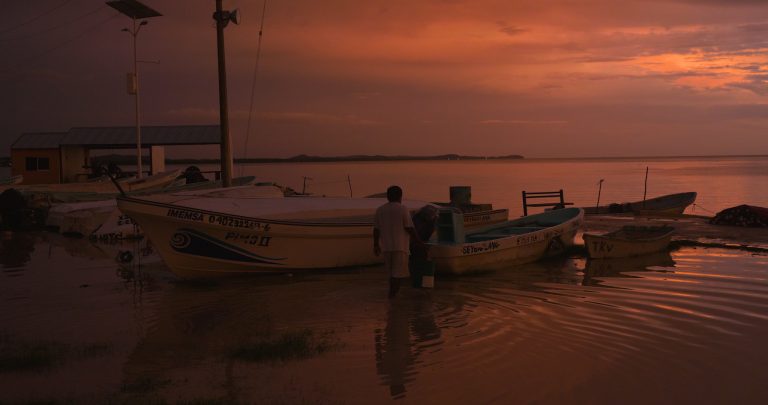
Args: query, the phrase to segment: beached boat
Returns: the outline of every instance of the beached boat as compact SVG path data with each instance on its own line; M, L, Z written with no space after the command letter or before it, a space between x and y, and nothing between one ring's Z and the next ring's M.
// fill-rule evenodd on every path
M152 241L167 265L176 274L183 277L207 276L237 272L273 273L299 269L316 269L368 265L382 262L381 256L375 256L372 247L373 212L387 200L374 198L290 197L282 198L254 198L247 193L233 193L229 188L203 195L158 195L142 197L118 197L118 208L142 227L146 236ZM414 212L428 203L407 200L402 203Z
M113 181L106 176L86 182L54 184L21 185L16 187L24 196L31 207L40 208L50 207L53 203L103 200L114 198L119 191L115 183L116 182L124 192L155 191L175 182L182 171L176 169L141 178L126 178Z
M130 219L119 211L115 198L117 194L108 194L104 193L98 195L108 199L87 200L70 203L57 203L52 205L48 212L46 220L46 226L63 234L89 236L102 239L106 238L110 239L126 237L140 237L142 232L133 225ZM166 193L170 194L186 192L207 192L208 190L221 187L221 181L211 181L166 187L158 189L146 189L126 193L126 195L147 195L159 193ZM256 179L253 175L232 179L233 186L243 186L252 185ZM282 192L275 187L270 189L269 196L274 197Z
M687 207L695 202L697 196L697 192L685 192L661 196L641 201L629 203L615 203L604 206L583 208L586 214L628 213L634 213L640 215L677 215L682 214Z
M464 231L456 211L441 211L438 218L436 242L431 242L429 257L435 263L436 272L458 274L501 269L536 261L544 257L560 253L573 244L574 238L583 220L583 211L579 208L566 208L533 215L493 225L477 230Z
M486 203L472 203L470 199L471 197L471 188L468 186L451 186L449 190L450 192L450 202L431 202L439 207L450 208L458 208L463 214L463 224L466 229L475 228L479 228L494 224L503 222L508 220L509 213L509 209L493 209L492 204ZM386 198L386 193L379 193L367 196L367 198Z
M23 175L18 175L10 176L10 177L2 179L0 179L0 185L12 185L19 184L23 182Z
M470 212L463 212L463 223L465 228L469 229L482 227L503 222L508 220L509 209L489 209L487 210L481 210Z
M144 235L143 229L136 224L130 216L125 214L116 207L115 207L105 220L101 221L100 225L90 232L89 237L94 240L107 241L142 238ZM252 185L242 188L253 198L283 198L283 190L277 186L271 185ZM170 193L177 195L203 195L207 193L217 193L219 190L201 190L197 191L190 191ZM236 185L239 183L237 177L231 181Z
M585 233L583 237L587 250L589 258L613 258L638 256L665 250L669 245L674 228L667 226L625 226L621 229L616 231L601 235Z

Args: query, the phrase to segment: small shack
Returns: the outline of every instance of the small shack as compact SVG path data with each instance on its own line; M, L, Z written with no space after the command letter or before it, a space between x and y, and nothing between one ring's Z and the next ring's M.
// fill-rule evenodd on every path
M83 181L91 174L90 161L91 150L130 150L134 155L136 150L136 127L75 127L66 132L24 133L11 145L11 155L12 175L23 175L23 184L36 184L65 183ZM165 146L218 145L221 141L219 125L185 125L183 126L147 126L141 127L142 150L149 149L150 165L149 173L154 174L165 170Z

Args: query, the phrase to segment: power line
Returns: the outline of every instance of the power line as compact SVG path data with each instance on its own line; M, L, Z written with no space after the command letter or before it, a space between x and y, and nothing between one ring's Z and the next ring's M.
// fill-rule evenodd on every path
M61 28L71 24L79 21L87 17L97 13L101 11L108 10L104 7L99 5L99 7L84 14L78 16L72 19L66 21L62 23L48 28L44 30L29 34L24 36L5 38L0 38L0 42L4 42L13 41L23 40L36 37L49 32L54 31Z
M251 90L249 112L246 131L244 150L245 156L248 157L248 143L250 136L250 131L252 119L256 82L260 57L262 38L265 16L267 0L264 0L260 26L258 36L257 50Z
M18 68L25 63L33 61L57 50L81 38L85 35L115 18L120 16L121 14L117 13L106 18L102 20L97 23L90 26L73 37L65 41L59 43L37 54L28 56L20 61L14 68ZM8 69L9 72L14 69Z
M63 2L46 11L31 18L16 25L11 27L4 30L0 30L0 35L7 34L5 33L11 32L17 29L25 26L39 19L48 15L64 6L72 0L64 0Z

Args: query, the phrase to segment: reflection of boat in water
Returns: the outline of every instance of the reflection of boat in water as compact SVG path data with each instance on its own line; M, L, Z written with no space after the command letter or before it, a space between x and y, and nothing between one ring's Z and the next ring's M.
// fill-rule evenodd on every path
M574 237L583 220L583 211L579 208L566 208L528 216L465 233L456 213L449 210L442 210L438 216L437 233L437 241L430 246L430 259L434 261L436 270L440 272L459 274L463 273L498 269L533 262L545 257L560 253L573 244Z
M628 225L623 227L619 230L601 235L586 233L583 236L588 256L592 258L610 258L638 256L660 251L667 249L671 239L674 228L667 226L632 226Z
M648 269L652 267L672 267L676 264L669 252L657 252L651 254L633 257L594 259L588 259L585 264L583 283L585 285L593 285L598 283L592 279L595 277L631 277L621 273L649 271Z
M672 194L630 203L614 203L609 205L597 207L584 207L585 214L627 213L633 213L641 215L671 215L682 214L687 207L695 202L697 196L697 192L686 192L682 193Z

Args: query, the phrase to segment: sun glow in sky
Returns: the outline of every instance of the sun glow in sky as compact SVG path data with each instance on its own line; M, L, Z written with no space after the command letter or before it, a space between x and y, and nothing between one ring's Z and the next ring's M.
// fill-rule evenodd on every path
M518 0L326 1L268 1L261 56L256 77L249 150L244 149L263 1L224 1L225 8L241 10L242 24L226 28L230 112L236 156L265 156L371 154L428 154L455 153L485 155L520 154L533 157L740 154L768 154L768 3L762 0L545 0L534 2ZM72 126L133 125L133 102L124 89L125 72L131 69L130 37L119 30L130 22L99 1L86 0L13 2L0 18L0 46L7 57L0 60L0 80L5 91L1 125L4 150L22 132L65 130ZM215 31L211 17L214 1L143 0L164 15L151 21L139 35L139 58L158 62L141 64L142 112L146 124L210 124L218 120Z

